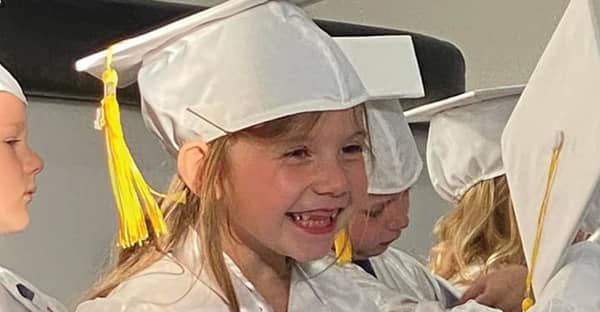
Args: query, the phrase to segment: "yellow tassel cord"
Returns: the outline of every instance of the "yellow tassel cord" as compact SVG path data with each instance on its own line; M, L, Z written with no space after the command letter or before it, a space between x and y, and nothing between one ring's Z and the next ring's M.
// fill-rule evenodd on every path
M117 100L116 89L118 82L118 73L111 67L112 57L112 49L108 49L106 60L106 68L102 75L102 80L104 84L104 96L101 102L101 106L98 110L98 116L96 122L96 128L104 132L109 171L113 191L118 211L119 223L118 246L124 248L130 247L136 244L141 244L149 235L145 219L146 215L150 221L155 234L160 235L167 233L167 228L161 210L152 194L154 193L144 179L133 158L125 141L120 118L119 104Z
M334 243L336 258L338 263L348 263L352 261L352 246L348 230L346 227L337 233Z
M556 172L561 151L563 146L564 136L562 130L559 134L559 142L553 149L546 183L544 196L541 205L537 221L536 235L535 238L531 258L531 264L529 268L526 280L526 287L525 298L522 302L522 311L526 311L536 303L533 295L532 284L533 274L537 261L545 217L548 205L548 203Z

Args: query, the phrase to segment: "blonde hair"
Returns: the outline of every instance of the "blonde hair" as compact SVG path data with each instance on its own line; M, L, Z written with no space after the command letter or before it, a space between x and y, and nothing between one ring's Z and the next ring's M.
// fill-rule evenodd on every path
M431 251L429 264L433 273L457 283L465 285L472 283L477 276L469 275L469 266L475 265L482 268L481 274L505 264L525 264L525 260L508 185L505 175L478 182L463 195L454 209L438 221L434 228L435 244Z
M191 227L198 230L203 251L201 262L207 264L211 274L220 290L231 311L239 312L240 308L230 275L225 262L222 243L224 235L231 235L229 212L225 192L230 169L228 155L229 148L237 139L242 137L258 139L283 140L298 133L307 134L316 124L322 115L322 111L298 114L275 120L219 138L209 143L208 154L203 168L199 171L197 180L201 182L199 192L194 192L176 176L171 183L167 194L177 194L184 192L187 198L185 205L172 200L162 200L161 205L169 231L166 235L158 237L153 233L143 245L125 249L114 250L113 261L109 270L101 277L87 297L87 300L99 297L106 297L115 287L153 264L183 242ZM353 109L357 124L362 126L363 104ZM167 196L167 198L177 198L177 196Z

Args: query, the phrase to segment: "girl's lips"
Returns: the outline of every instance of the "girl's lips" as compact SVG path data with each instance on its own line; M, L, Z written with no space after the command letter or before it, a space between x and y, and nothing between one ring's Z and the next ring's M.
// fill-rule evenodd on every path
M337 217L341 209L319 209L302 212L287 213L286 215L293 224L305 232L316 235L329 234L335 230Z

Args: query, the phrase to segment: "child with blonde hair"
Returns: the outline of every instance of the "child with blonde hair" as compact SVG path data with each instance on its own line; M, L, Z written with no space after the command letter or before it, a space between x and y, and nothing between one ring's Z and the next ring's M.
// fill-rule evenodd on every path
M406 116L409 122L429 122L429 132L427 146L427 163L430 177L434 188L441 197L454 205L451 211L440 219L434 227L435 243L431 252L429 265L433 273L446 279L462 290L467 289L478 277L510 264L524 265L525 261L509 189L504 172L500 147L500 138L505 125L521 93L523 86L515 86L473 91L407 111Z

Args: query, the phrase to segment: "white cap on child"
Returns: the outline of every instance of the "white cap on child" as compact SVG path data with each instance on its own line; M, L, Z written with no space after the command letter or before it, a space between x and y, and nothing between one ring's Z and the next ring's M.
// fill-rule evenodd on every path
M388 35L384 36L348 37L338 37L334 38L355 69L359 77L368 91L370 99L385 99L418 98L425 96L424 88L412 39L409 35ZM379 102L371 102L376 105Z
M404 115L402 107L398 100L381 100L376 103L369 103L366 110L372 150L375 161L367 167L369 182L368 194L392 194L401 192L412 186L418 179L422 169L422 161L419 155L415 141Z
M566 249L583 223L592 228L600 226L599 212L600 150L600 112L598 88L600 84L600 27L596 13L600 3L590 0L577 0L571 2L552 36L508 122L502 138L502 149L506 171L529 269L533 269L533 288L538 296L560 265ZM541 238L537 237L538 219L544 196L549 191ZM538 240L537 262L533 263L532 251ZM551 166L555 169L553 181L550 171Z
M27 101L19 84L16 80L7 69L0 64L0 91L2 91L10 93L16 97L20 100L25 104L27 104Z
M346 109L372 98L357 75L353 67L333 39L320 29L301 9L286 1L246 0L231 0L224 3L135 38L123 41L113 46L113 66L120 74L119 86L125 86L137 80L139 84L144 119L149 129L159 137L170 153L175 154L180 146L189 139L200 138L208 142L229 133L281 117L303 112ZM100 77L104 67L106 50L80 60L76 64L77 69ZM398 89L386 96L402 96L406 88L400 85Z
M429 174L433 187L443 199L453 203L458 202L467 190L480 181L490 179L504 174L504 167L502 162L500 140L503 129L522 91L523 86L509 86L496 88L472 91L406 111L406 117L409 123L424 122L430 121L426 155Z
M424 89L411 36L373 36L371 37L341 37L335 39L342 49L356 70L372 98L379 98L383 100L372 100L367 102L367 117L372 150L375 161L367 166L370 194L392 194L401 192L409 188L417 180L422 169L422 162L417 150L415 141L404 117L399 98L416 98L424 96ZM403 88L402 94L398 93L399 88Z

